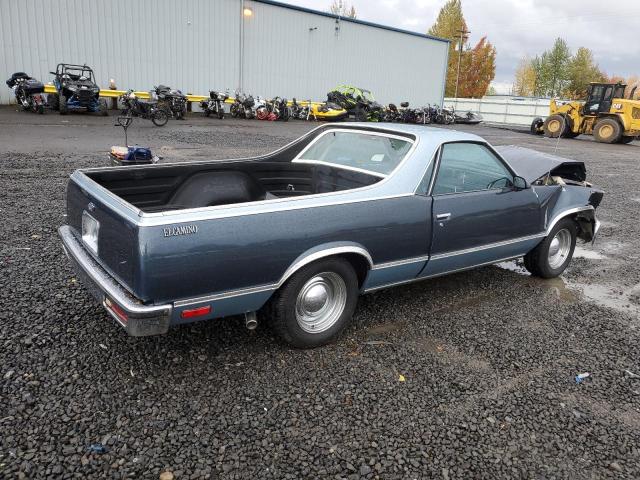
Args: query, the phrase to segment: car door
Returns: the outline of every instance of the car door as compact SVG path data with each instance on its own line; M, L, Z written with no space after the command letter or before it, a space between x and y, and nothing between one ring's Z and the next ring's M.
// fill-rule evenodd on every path
M429 261L419 276L432 276L523 255L540 241L543 221L539 199L531 187L520 189L514 187L514 173L499 155L484 142L453 142L442 145L435 174L431 184L430 193L432 197L432 241Z

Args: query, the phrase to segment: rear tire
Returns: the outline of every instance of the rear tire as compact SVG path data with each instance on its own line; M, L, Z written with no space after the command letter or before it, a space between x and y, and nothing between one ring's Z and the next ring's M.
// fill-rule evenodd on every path
M54 93L47 95L47 101L49 108L56 111L59 110L59 98L58 94Z
M564 271L571 261L575 247L578 227L575 221L569 218L564 218L557 223L547 237L524 257L524 263L525 267L532 275L544 278L553 278L558 276Z
M543 129L545 137L550 138L557 138L564 134L564 132L568 130L568 124L564 116L557 114L555 114L550 116L544 121L543 125Z
M163 109L156 109L153 114L152 112L151 119L153 124L159 127L166 125L168 121L168 116L167 112Z
M108 116L108 107L106 99L99 99L99 112L101 116Z
M67 99L65 95L60 94L59 97L59 111L61 115L66 115L68 112Z
M606 143L610 144L619 142L622 137L622 127L618 121L612 118L603 118L598 121L594 127L593 134L596 140L601 143Z
M349 262L343 259L334 257L317 261L304 267L295 273L276 293L271 301L272 325L275 331L282 340L297 348L314 348L327 343L337 336L349 323L356 307L359 293L358 281L355 271Z

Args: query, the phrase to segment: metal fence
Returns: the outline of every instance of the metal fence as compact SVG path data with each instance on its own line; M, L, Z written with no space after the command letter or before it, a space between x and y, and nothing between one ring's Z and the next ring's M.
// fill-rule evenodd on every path
M501 124L518 125L530 125L534 118L539 117L544 118L548 116L550 101L549 99L535 99L516 97L510 98L500 98L496 99L490 98L477 99L459 98L445 98L444 102L444 106L453 106L456 111L466 111L470 110L481 114L485 122Z

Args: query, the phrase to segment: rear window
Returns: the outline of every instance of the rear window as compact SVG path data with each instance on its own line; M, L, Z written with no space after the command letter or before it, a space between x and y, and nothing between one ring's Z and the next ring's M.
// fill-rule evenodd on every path
M361 170L380 176L387 176L397 167L408 152L412 145L411 141L383 135L359 132L331 131L320 137L301 153L297 161L323 163L351 169Z

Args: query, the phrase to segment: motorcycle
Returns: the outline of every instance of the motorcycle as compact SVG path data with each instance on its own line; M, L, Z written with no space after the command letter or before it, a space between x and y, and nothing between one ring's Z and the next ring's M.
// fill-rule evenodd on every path
M421 107L414 109L415 123L424 125L432 123L431 112L431 106Z
M401 117L400 112L395 104L389 103L385 109L383 113L383 118L382 118L384 122L398 122Z
M151 120L155 126L164 126L168 121L168 114L165 109L159 107L157 103L153 102L144 102L139 100L132 89L130 89L119 98L124 107L122 114L126 117L138 117Z
M292 104L290 108L290 117L296 119L304 120L308 120L313 114L310 108L310 101L305 105L298 103L295 97L292 100Z
M186 114L187 108L186 109L187 97L180 90L174 89L164 85L157 85L159 86L154 86L153 95L158 102L158 105L166 111L170 115L177 120L183 119Z
M253 96L249 95L236 91L234 100L230 108L230 112L233 117L238 118L244 118L249 119L254 118L255 114L254 105L255 107L255 101Z
M447 125L455 123L455 112L453 108L445 108L447 107L440 108L437 104L434 108L435 115L432 118L434 119L435 123Z
M225 101L229 98L228 92L223 93L215 91L210 91L210 98L201 102L200 105L202 109L205 116L208 117L213 114L217 116L219 119L223 119L225 114L224 109L224 105Z
M21 105L24 110L29 110L35 113L44 114L45 101L43 96L44 90L44 86L42 83L23 72L15 72L6 82L7 86L13 90L17 103Z
M290 117L290 109L287 101L285 98L275 97L269 101L264 102L264 106L256 109L256 115L258 119L271 121L276 120L288 121Z

